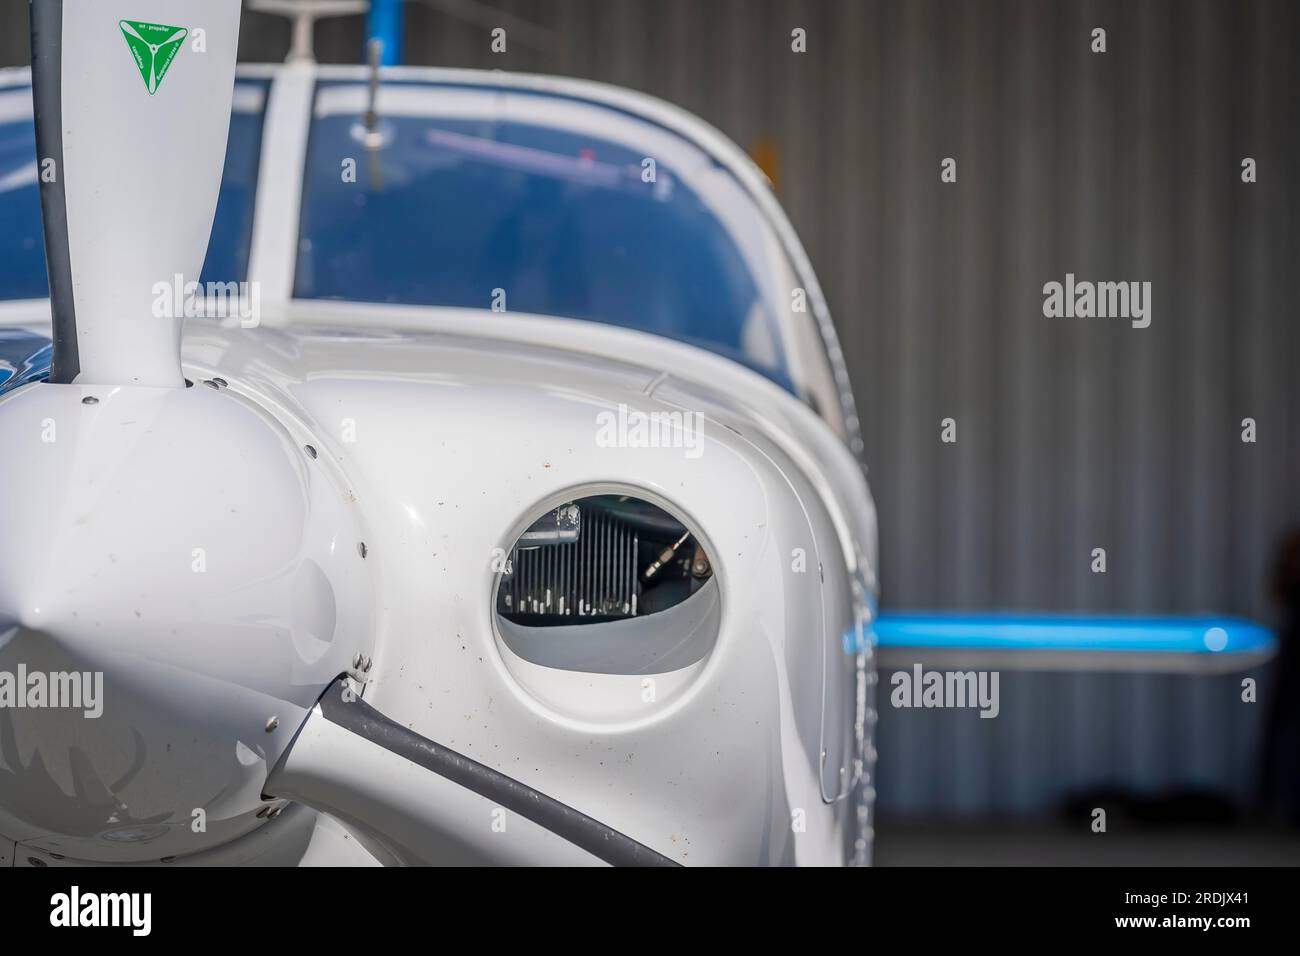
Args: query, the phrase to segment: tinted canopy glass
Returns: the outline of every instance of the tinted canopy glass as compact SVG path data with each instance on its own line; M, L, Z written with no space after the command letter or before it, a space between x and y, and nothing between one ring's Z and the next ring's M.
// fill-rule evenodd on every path
M628 327L699 345L737 360L790 387L776 311L790 296L790 268L761 213L733 177L701 151L666 129L603 107L546 96L410 84L385 86L373 129L364 123L365 87L341 82L320 86L307 156L295 294L301 298L323 298L482 309L575 318Z
M41 169L37 160L32 108L32 89L28 84L0 90L0 300L43 299L49 295L39 191ZM245 280L252 228L267 82L263 80L240 80L235 86L225 168L208 252L201 280L218 282Z

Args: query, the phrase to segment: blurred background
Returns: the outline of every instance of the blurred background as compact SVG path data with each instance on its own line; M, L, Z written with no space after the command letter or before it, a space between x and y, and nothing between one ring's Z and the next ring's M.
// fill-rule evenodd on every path
M743 146L768 173L821 278L853 376L880 521L882 603L886 608L1237 615L1284 627L1283 610L1270 596L1270 569L1280 536L1300 521L1300 354L1296 160L1300 122L1300 6L1291 2L879 0L414 0L390 4L401 27L400 63L566 74L643 90L701 115ZM1220 675L1004 671L1000 718L982 721L972 712L881 709L878 862L1300 862L1300 843L1252 816L1264 709L1277 684L1268 667ZM1151 327L1137 330L1121 319L1045 319L1042 286L1072 273L1085 280L1151 282ZM321 62L359 63L368 27L364 15L320 21L314 47ZM280 62L291 44L287 20L246 10L240 58ZM0 0L0 66L28 63L27 0ZM1114 808L1106 836L1089 832L1089 808ZM1259 704L1241 702L1242 677L1260 680ZM507 29L507 52L490 51L492 28ZM939 441L943 418L957 421L957 442ZM1107 573L1091 572L1093 548L1106 549ZM807 52L791 52L792 29L806 30ZM955 158L957 182L941 182L940 163ZM1255 160L1258 181L1242 183L1242 159ZM1242 442L1243 418L1255 419L1258 440ZM1094 28L1106 30L1106 52L1092 52Z

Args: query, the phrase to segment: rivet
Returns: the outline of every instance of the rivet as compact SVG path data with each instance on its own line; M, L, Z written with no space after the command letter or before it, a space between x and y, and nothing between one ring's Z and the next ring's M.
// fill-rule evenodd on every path
M303 447L306 453L311 459L316 459L318 454L316 449L312 445L308 444Z
M43 860L36 857L28 857L28 862L31 866L38 867L44 867L48 864Z
M94 396L85 396L82 400L82 404L87 405L95 405L99 403L99 399Z
M228 387L228 383L225 379L218 377L214 377L212 380L218 388L224 388Z
M368 549L365 542L360 542L358 546L358 551L362 559L366 558L368 553Z
M273 716L266 722L265 729L267 733L272 733L279 725L278 716Z
M167 864L174 862L176 858L175 856L167 856L160 859L160 863Z
M215 380L210 379L208 380L204 380L203 385L214 390L219 390L220 386L216 382Z

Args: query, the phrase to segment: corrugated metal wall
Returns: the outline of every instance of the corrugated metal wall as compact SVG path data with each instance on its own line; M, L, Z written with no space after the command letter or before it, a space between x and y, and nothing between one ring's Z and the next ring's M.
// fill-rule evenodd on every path
M747 148L774 147L780 196L808 248L826 291L854 376L879 514L885 606L1238 613L1268 619L1264 577L1274 537L1300 518L1300 412L1294 371L1300 363L1300 331L1296 331L1300 7L1289 2L853 0L445 0L429 5L407 3L406 62L574 74L647 91L702 115ZM999 720L886 710L881 723L881 808L920 811L1040 810L1068 787L1112 779L1150 787L1197 782L1244 790L1257 714L1237 701L1236 680L1043 675L1009 679ZM1152 326L1138 331L1121 320L1044 318L1041 287L1070 271L1083 279L1152 282ZM240 53L251 60L281 59L288 46L288 26L269 17L246 16ZM26 61L25 0L0 0L0 63ZM318 26L320 59L355 63L362 39L357 18ZM491 26L507 28L508 52L489 52ZM940 443L940 419L956 419L958 442ZM1240 442L1242 418L1258 421L1258 443ZM808 53L790 52L790 30L806 29ZM942 158L957 159L958 182L940 182ZM1090 572L1091 550L1106 548L1108 573ZM1240 161L1257 160L1258 183L1241 183ZM1107 30L1105 54L1090 51L1092 28Z
M1114 788L1148 796L1194 791L1214 793L1242 806L1251 800L1257 781L1257 740L1262 711L1240 702L1240 674L1206 677L1117 673L1084 674L1015 672L1000 672L1000 713L996 719L981 719L975 710L885 708L878 729L878 807L886 817L947 815L966 816L1049 814L1073 796ZM887 698L888 682L882 689L882 704Z

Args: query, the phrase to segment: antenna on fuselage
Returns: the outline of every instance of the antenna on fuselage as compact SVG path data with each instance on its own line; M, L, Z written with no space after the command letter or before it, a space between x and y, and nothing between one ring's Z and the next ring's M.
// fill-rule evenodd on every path
M363 140L367 152L370 181L372 190L379 190L383 188L382 166L379 152L384 142L384 137L379 127L378 100L380 81L380 66L383 58L384 46L383 39L371 38L366 47L368 65L367 106L363 119Z
M367 41L367 65L368 69L367 92L367 107L364 117L367 148L376 148L382 144L382 138L378 130L378 112L377 105L380 77L380 66L382 61L384 45L380 38L373 38Z

